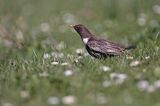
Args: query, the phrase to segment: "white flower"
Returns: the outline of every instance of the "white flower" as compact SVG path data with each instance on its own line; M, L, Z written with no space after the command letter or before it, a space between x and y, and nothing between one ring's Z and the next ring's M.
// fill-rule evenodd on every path
M51 55L56 58L63 58L64 56L64 55L61 51L60 53L58 52L52 52Z
M66 70L65 72L64 70L64 75L68 77L68 76L72 76L73 75L73 71L71 70Z
M155 91L160 89L160 80L155 81L151 86L151 83L150 85L148 81L144 80L140 81L137 83L137 86L140 90L145 91L150 93L155 92Z
M58 65L60 63L55 61L50 63L53 65Z
M78 59L79 60L83 58L82 56L78 56L77 60Z
M53 97L49 97L48 100L48 104L52 105L56 105L60 104L60 101L58 97L57 97L51 96Z
M78 63L80 61L77 59L75 59L74 62Z
M106 88L110 86L111 86L111 82L107 80L105 80L105 82L104 80L102 84L104 88L105 86Z
M150 59L150 56L145 56L146 61L147 60Z
M99 68L105 72L110 71L111 71L111 68L107 66L102 66Z
M146 25L146 16L143 12L142 15L141 13L138 19L137 22L140 26L142 26Z
M160 89L160 80L158 80L154 82L154 86L156 89Z
M51 55L47 53L46 52L43 56L44 59L47 59L51 57Z
M154 5L152 8L155 13L160 15L160 5Z
M21 97L24 98L28 98L30 95L29 91L21 91L20 94Z
M78 55L82 55L84 52L84 50L79 48L75 50L77 51L76 52Z
M23 33L21 30L18 30L16 33L16 38L19 40L24 40Z
M155 91L156 90L154 86L153 85L149 85L147 89L145 90L150 93L151 93Z
M127 56L126 58L129 60L133 60L133 56Z
M48 32L50 29L50 25L48 23L44 22L45 23L41 23L40 28L42 32Z
M149 85L150 86L148 81L146 80L141 80L143 81L139 81L137 84L137 87L141 90L143 91L148 89Z
M111 80L113 80L115 84L121 84L127 79L127 75L122 73L111 73L110 76Z
M62 98L62 102L66 105L70 105L75 104L76 100L75 96L69 95L70 96L66 96Z
M139 61L135 60L136 61L132 61L130 64L131 67L135 67L139 65L141 63Z
M70 64L66 62L64 62L60 64L63 66L66 66Z

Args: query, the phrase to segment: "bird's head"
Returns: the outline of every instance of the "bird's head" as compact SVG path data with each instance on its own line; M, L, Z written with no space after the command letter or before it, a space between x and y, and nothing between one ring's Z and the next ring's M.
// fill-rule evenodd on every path
M71 27L73 27L76 32L83 38L87 38L91 36L92 35L88 29L83 25L82 24L79 24L75 25L71 25Z

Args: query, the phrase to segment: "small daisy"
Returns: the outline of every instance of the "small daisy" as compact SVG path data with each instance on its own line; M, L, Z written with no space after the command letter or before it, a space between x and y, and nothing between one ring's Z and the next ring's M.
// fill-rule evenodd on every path
M132 61L130 64L131 67L135 67L139 65L141 63L139 61L135 60L136 61Z
M58 97L52 96L48 98L48 104L52 105L56 105L60 104L60 101Z
M111 80L113 80L113 83L117 84L121 84L126 80L128 76L126 74L120 73L111 73L110 76Z
M65 72L64 70L64 75L68 77L68 76L72 76L73 75L73 71L71 70L66 70Z
M66 105L70 105L75 104L76 101L76 97L72 95L68 95L70 96L66 96L62 98L62 102Z
M104 81L103 81L102 85L104 85L102 86L106 88L110 86L111 86L111 82L107 80L106 80Z
M50 54L46 53L43 55L44 60L45 59L48 59L52 56Z
M55 61L50 63L53 65L58 65L60 63L56 61Z
M111 68L107 66L101 66L100 69L105 72L111 71Z

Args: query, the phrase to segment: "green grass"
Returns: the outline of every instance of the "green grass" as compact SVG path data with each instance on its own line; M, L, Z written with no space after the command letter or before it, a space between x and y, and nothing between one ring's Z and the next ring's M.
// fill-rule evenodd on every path
M158 14L153 10L153 6L160 5L159 0L98 0L100 1L92 0L43 0L13 0L15 1L7 0L1 0L0 3L0 105L4 106L8 106L7 103L13 106L50 106L47 100L51 97L57 97L61 103L56 105L62 106L66 105L63 99L66 96L71 95L75 97L76 101L70 105L79 106L156 106L160 106L159 95L160 89L153 90L153 92L139 89L137 83L143 80L147 80L152 87L155 81L160 80L160 14ZM80 60L79 57L76 53L76 48L84 48L82 43L78 34L67 26L74 23L80 23L86 25L94 33L108 39L126 44L136 44L138 48L129 52L133 55L133 60L127 59L125 56L109 58L105 60L94 59L89 56L85 57L83 53ZM127 80L126 78L122 84L115 85L115 80L110 77L114 73L121 73L127 75ZM52 55L52 52L56 52L65 54L62 58L52 56L46 59L44 58L44 54ZM100 69L101 66L107 66L111 68L111 71L105 72ZM137 60L141 63L137 66L131 68L130 63ZM111 85L108 87L104 87L102 83L106 80L111 81ZM73 75L67 76L63 73L67 70L72 70ZM58 46L60 42L64 44L64 48L60 49ZM66 66L60 65L64 62L70 63ZM60 63L57 65L53 65L54 60L55 61ZM142 22L142 26L136 21ZM149 60L145 58L149 56Z

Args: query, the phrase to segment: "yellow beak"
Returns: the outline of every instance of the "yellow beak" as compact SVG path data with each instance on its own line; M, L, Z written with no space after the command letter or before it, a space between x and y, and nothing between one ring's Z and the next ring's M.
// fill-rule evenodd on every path
M75 26L73 25L69 25L69 27L73 28Z

